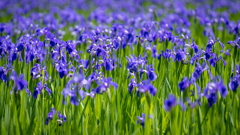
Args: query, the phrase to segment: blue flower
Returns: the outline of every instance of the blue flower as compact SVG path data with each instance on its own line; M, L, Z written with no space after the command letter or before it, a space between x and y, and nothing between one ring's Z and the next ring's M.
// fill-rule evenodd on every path
M72 64L71 63L67 64L62 62L57 62L59 63L55 63L57 71L58 71L59 75L59 76L61 79L66 75L67 75L69 71L68 66Z
M213 77L206 62L203 63L202 66L197 62L196 65L197 63L197 67L195 67L195 70L193 74L192 75L192 76L194 80L194 81L198 80L201 74L206 70L208 71L210 78L211 79L213 79Z
M112 78L107 77L109 78L104 78L104 76L101 80L101 82L98 82L97 80L98 85L99 85L96 89L96 93L100 94L100 93L108 91L107 90L110 86L110 85L114 86L115 90L117 90L118 86L119 85L112 81Z
M215 64L220 60L222 60L224 62L224 66L226 66L227 63L226 62L222 57L223 56L218 57L218 55L216 56L213 52L212 56L214 56L212 58L208 60L210 65L213 65L211 66L215 67Z
M220 93L223 98L225 98L226 97L228 93L227 88L223 83L223 81L220 77L216 77L214 81L215 82L210 82L207 84L207 88L204 89L204 91L203 95L207 98L209 106L209 107L213 107L211 106L216 103L218 98L217 93L218 92ZM217 81L218 78L221 81Z
M158 54L157 53L157 46L155 44L152 48L152 57L155 58L156 58Z
M237 89L240 83L240 79L239 70L240 64L238 68L238 65L236 65L236 75L237 76L233 77L233 73L231 74L231 79L230 77L231 81L229 83L229 85L228 85L231 90L235 92ZM232 71L233 72L234 72L234 67Z
M183 109L181 110L184 111L188 108L187 107L181 99L179 99L178 102L179 106Z
M138 116L137 117L137 123L136 121L137 125L140 121L140 123L144 129L145 127L145 115L146 114L142 113L142 117Z
M222 97L225 98L227 96L228 92L227 87L223 84L223 80L221 79L219 83L218 81L218 90Z
M58 116L60 120L57 120L59 123L60 121L59 126L63 125L62 124L62 119L63 119L65 123L66 121L66 116L62 115L59 111L58 113Z
M105 59L104 62L104 64L106 71L110 71L108 70L112 71L113 67L112 63L110 59Z
M187 48L181 49L180 47L177 51L175 45L174 48L173 48L175 56L175 60L179 61L177 62L184 61L186 58L186 51L185 53L186 49Z
M157 76L154 71L154 67L153 69L151 65L147 65L146 68L146 69L145 71L142 67L139 71L140 71L140 77L142 80L142 75L144 72L147 73L149 81L150 80L151 81L155 81L157 78Z
M157 79L157 76L154 71L154 68L151 68L151 65L148 65L146 68L149 80L154 81Z
M205 60L209 60L210 58L212 53L211 53L207 51L206 50L204 56Z
M43 69L45 73L45 76L48 76L46 69L46 66L42 66L42 69L40 65L41 64L36 63L34 67L31 68L31 74L30 75L34 78L32 79L37 79L41 77L42 75L41 71L42 72Z
M152 96L156 96L155 95L157 91L157 89L151 84L149 80L144 80L146 81L142 81L142 82L138 84L138 89L137 94L139 97L139 93L146 93L148 91Z
M17 77L17 74L14 70L13 73L10 78L14 81L14 86L13 87L11 91L11 95L12 94L12 90L14 90L16 87L18 91L19 89L20 91L24 89L24 87L26 91L29 95L30 97L31 93L28 89L27 87L28 83L28 82L24 80L24 75L22 74L18 76L20 77Z
M135 87L137 87L137 84L133 78L132 78L130 83L128 85L129 94L131 95L132 92Z
M46 120L46 125L48 125L50 119L51 120L52 120L54 115L55 113L56 115L56 111L55 108L51 108L51 110L48 114L48 116Z
M114 38L113 43L113 48L116 52L117 50L120 46L120 43L116 40Z
M208 95L207 98L209 107L212 107L213 104L216 104L218 98L216 93L212 93Z
M47 86L47 85L46 83L43 87L42 85L42 81L41 81L37 83L37 87L35 87L35 92L34 90L33 96L36 100L39 93L39 95L40 95L43 88L45 88L45 90L49 93L47 94L51 95L51 91Z
M17 51L16 53L15 51L11 53L10 58L12 59L10 59L12 62L16 60L17 58Z
M194 41L194 37L191 45L190 44L190 39L189 37L188 42L189 44L185 46L188 46L193 49L195 53L198 53L199 49L199 47Z
M50 43L50 44L52 48L56 45L55 41L51 40Z
M134 42L134 35L132 33L128 32L127 35L127 42L130 43Z
M137 73L138 72L138 68L141 63L140 62L137 58L138 57L132 56L129 57L131 58L126 57L128 61L127 68L129 71L129 72L133 73L131 72L136 72Z
M175 58L175 56L173 55L171 50L170 49L166 49L166 50L164 53L161 49L161 52L157 57L159 61L162 56L165 60L166 59L170 60L171 57Z
M187 80L189 79L186 77L184 78L183 79L179 84L178 86L183 93L184 91L184 90L188 88L190 86L191 82Z
M70 90L70 88L64 88L62 93L63 95L63 104L65 104L65 98L68 96L70 96L70 103L74 105L74 106L78 106L79 104L79 97L78 99L76 91L73 87L72 89L74 90Z
M11 69L12 71L12 68L8 66L6 71L6 69L3 68L5 67L0 67L0 78L3 82L7 82L7 74Z
M96 93L94 89L89 93L82 90L79 90L79 94L82 100L84 100L85 97L88 96L92 98L94 98Z
M48 125L50 120L52 120L54 116L56 113L56 112L55 108L51 108L51 110L48 114L48 117L46 119L46 125ZM62 124L62 119L63 119L65 123L66 121L66 116L62 115L59 111L58 114L58 118L60 118L56 121L60 122L59 125L60 127Z
M236 80L231 80L229 83L229 87L232 91L236 91L239 85L238 81Z
M137 123L136 121L137 124L140 123L144 129L145 127L145 118L146 120L145 115L146 114L142 113L142 117L138 116L137 117ZM153 117L150 113L149 118L151 118L152 120Z
M164 108L166 111L170 111L171 109L177 105L177 99L174 95L170 94L166 100L164 102Z
M17 47L17 51L20 52L23 50L24 46L21 42Z

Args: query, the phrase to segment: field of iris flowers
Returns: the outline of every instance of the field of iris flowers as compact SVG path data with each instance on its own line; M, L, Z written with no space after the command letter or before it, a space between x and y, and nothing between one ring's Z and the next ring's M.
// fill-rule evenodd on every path
M110 135L121 134L146 134L218 134L227 135L240 133L240 7L240 0L152 0L148 1L140 0L119 1L99 0L0 0L0 134L24 134L106 134Z

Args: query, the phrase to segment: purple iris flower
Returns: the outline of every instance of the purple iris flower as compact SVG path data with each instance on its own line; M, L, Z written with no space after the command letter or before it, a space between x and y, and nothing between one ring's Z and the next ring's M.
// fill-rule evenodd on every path
M218 55L216 56L213 52L212 55L213 57L212 58L208 60L210 65L214 67L215 67L215 64L220 60L222 60L224 62L224 66L226 66L227 63L226 62L222 57L223 56L218 57Z
M152 57L155 58L156 58L158 54L157 53L157 46L155 44L152 48Z
M118 42L115 38L113 41L113 48L116 52L117 51L121 44L119 42L119 40Z
M205 58L201 56L205 51L203 49L199 49L201 50L198 50L198 53L194 53L193 57L191 59L191 55L189 53L190 60L190 64L193 65L197 59L197 61L198 61L202 59L203 59Z
M0 67L0 78L3 82L7 82L7 76L8 72L12 70L13 69L12 65L8 65L6 70L5 68L4 70L4 66L2 67Z
M131 95L132 92L135 87L137 87L137 84L133 78L132 78L130 83L128 85L129 94Z
M22 51L24 47L23 43L20 43L17 47L17 52L21 52Z
M144 129L145 127L145 118L146 120L145 116L146 117L144 113L142 113L142 117L138 116L137 117L137 123L136 121L137 124L140 123ZM153 117L150 113L149 118L151 118L152 120Z
M133 43L135 39L133 34L129 32L127 34L127 42L129 43ZM124 47L123 46L123 48L124 48Z
M5 69L2 67L0 67L0 79L4 82L8 81L7 80L7 76L5 72Z
M203 71L207 70L212 81L213 77L206 62L203 63L202 66L197 62L196 64L198 65L195 67L195 70L193 74L192 73L192 77L193 77L195 81L198 80L202 72L205 72Z
M204 56L205 60L209 60L212 54L211 52L205 51L205 52Z
M228 41L228 44L232 45L232 47L233 47L237 46L240 50L240 37L238 37L233 41Z
M218 37L216 41L221 45L222 49L224 49L224 45L220 40Z
M50 44L52 48L56 45L56 39L54 38L55 39L51 39L49 43Z
M80 72L78 76L76 73L75 73L71 80L68 82L67 86L71 86L73 84L77 84L79 88L82 88L83 86L87 86L88 89L90 86L89 87L90 83L89 81L85 79L84 75L81 73Z
M166 59L170 60L171 57L175 58L175 57L170 49L166 49L166 50L164 53L161 49L161 52L157 57L159 61L162 56L165 60Z
M34 67L31 68L31 77L32 75L33 79L37 79L42 76L42 72L41 74L42 70L44 70L45 74L45 76L48 76L46 69L46 66L42 66L42 69L40 65L41 64L36 63Z
M14 81L14 85L12 89L11 92L12 95L12 90L14 90L16 87L18 91L19 89L20 91L24 89L24 87L26 91L29 95L30 97L31 93L28 89L27 87L28 83L25 79L24 81L24 75L22 74L18 76L20 77L17 77L17 74L14 70L13 73L11 77L10 78Z
M223 84L223 80L221 79L219 83L218 81L218 87L217 85L218 89L218 90L222 97L225 98L227 96L228 92L227 87Z
M86 71L87 68L88 70L89 64L89 60L88 59L86 60L82 60L81 63Z
M79 75L75 73L76 74L72 75L72 79L70 80L69 81L66 86L66 87L63 92L64 97L66 97L68 95L74 100L76 96L77 99L76 93L77 89L76 91L75 89L71 91L71 89L69 88L73 87L73 88L77 87L79 89L83 88L85 86L86 89L89 89L91 86L91 80L88 80L92 78L87 79L86 80L83 74L81 68L79 71Z
M201 98L197 99L196 101L192 101L191 99L187 97L186 101L188 102L188 106L192 109L194 109L197 105L201 106L201 101L200 103Z
M186 58L186 48L182 49L180 47L177 51L175 45L173 49L174 50L175 58L175 60L179 61L177 62L184 61Z
M150 64L148 67L147 65L147 72L149 80L154 81L157 79L157 76L155 72L154 73L154 68L151 68Z
M17 53L18 52L14 51L10 54L10 59L12 62L16 60L17 58Z
M79 98L77 96L76 90L75 89L77 88L72 88L72 90L69 89L71 88L64 88L62 93L63 95L63 104L65 104L65 98L68 96L70 96L70 103L74 105L74 106L78 106L79 104Z
M65 123L66 121L66 116L61 114L59 110L58 115L59 119L56 121L60 122L59 125L60 127L62 124L62 119L63 119Z
M52 50L51 53L51 59L53 59L53 61L57 61L57 60L60 56L60 55L59 51Z
M178 86L183 93L184 91L184 90L188 88L191 84L191 80L190 82L186 76L184 79L183 77L183 79L179 84Z
M240 75L240 63L239 66L236 64L236 74L239 75Z
M112 81L112 78L107 77L109 78L104 78L104 76L101 80L101 82L98 82L97 80L98 85L99 85L96 89L96 93L100 94L100 93L108 91L107 90L110 86L110 85L114 86L115 90L117 90L118 86L118 84Z
M155 72L154 73L154 68L150 68L153 66L149 65L147 67L146 65L146 70L143 69L143 67L140 71L140 78L142 78L142 75L144 72L148 74L148 79L151 81L155 81L157 78L157 76Z
M84 100L85 97L88 96L92 98L94 98L96 94L95 90L94 89L89 93L82 90L79 90L79 94L82 100Z
M67 64L63 62L58 62L56 63L55 64L56 68L59 74L59 76L61 79L66 75L67 75L69 71L68 67L70 67L68 66L72 64L70 63Z
M170 111L171 109L177 105L177 99L174 95L170 94L166 100L164 102L164 108L166 111Z
M129 71L130 72L138 72L139 63L136 57L134 56L132 56L131 59L127 57L128 62L127 67L127 68Z
M219 77L216 77L214 81L215 82L210 82L207 84L207 88L204 89L204 91L203 95L208 99L209 107L210 107L217 102L217 90L220 93L223 98L225 98L226 97L228 93L227 88L223 83L223 80ZM217 81L218 78L219 78L220 81Z
M235 79L231 79L231 81L229 83L229 87L232 91L236 91L239 86L239 81L234 78Z
M144 80L146 81L142 81L139 85L138 83L138 89L137 94L139 97L139 93L146 93L148 91L152 96L156 96L155 95L157 91L157 89L151 84L149 80Z
M56 113L56 112L55 108L51 108L51 110L48 114L48 117L46 119L46 125L48 125L50 120L52 120L54 116ZM59 125L60 127L62 124L62 119L63 119L65 123L66 121L66 116L62 115L59 111L58 114L58 118L60 118L56 121L60 122Z
M50 119L51 120L52 120L54 115L55 113L56 115L56 111L55 108L51 108L51 110L48 114L48 116L46 120L46 125L48 125Z
M140 58L138 58L133 55L131 56L129 57L131 58L127 57L126 57L128 61L127 68L129 72L133 73L133 72L137 73L138 72L138 68L140 64L141 65L144 66L142 65L146 64L146 62L145 58L144 58L140 56L138 57Z
M198 53L199 49L199 47L194 41L194 37L191 45L190 42L190 38L189 37L188 42L189 44L186 44L186 46L188 46L193 49L195 53Z
M5 24L4 23L0 23L0 33L3 33L5 28Z
M106 56L107 53L106 52L102 47L100 47L96 49L96 54L98 58L101 56L103 57Z
M42 90L43 90L44 87L45 89L48 93L50 95L51 95L51 91L47 86L47 85L46 83L43 87L42 84L42 82L41 81L37 83L37 87L35 87L35 92L34 90L33 96L36 100L39 93L40 96Z
M26 54L26 59L27 63L32 62L30 61L34 61L32 60L36 57L35 56L33 52L28 52L30 53Z
M142 113L142 117L138 116L137 117L137 125L140 121L140 123L144 129L145 127L145 115L146 114Z
M183 99L179 99L178 102L179 106L183 109L181 110L184 111L188 108L187 107L183 101L181 100Z
M212 52L212 47L214 43L213 42L209 42L206 47L206 51L208 52Z
M219 38L218 37L216 41L213 35L213 38L209 37L209 39L206 49L207 52L212 52L212 48L215 43L217 42L221 45L222 49L224 48L224 44L222 43L221 42Z
M228 85L231 90L235 92L240 85L240 63L238 67L238 65L236 65L236 74L234 78L233 75L233 74L235 66L233 67L231 77L230 79L232 80L228 83L230 84Z
M67 74L67 70L63 68L59 68L59 72L58 70L59 74L59 76L61 79Z
M113 65L110 59L105 59L104 62L104 64L106 71L110 71L108 70L112 71L113 67Z
M232 51L229 49L225 51L224 50L220 50L220 52L226 55L230 56L232 55L228 52Z
M212 93L210 94L205 98L207 98L209 107L212 107L213 104L216 104L218 98L216 93Z

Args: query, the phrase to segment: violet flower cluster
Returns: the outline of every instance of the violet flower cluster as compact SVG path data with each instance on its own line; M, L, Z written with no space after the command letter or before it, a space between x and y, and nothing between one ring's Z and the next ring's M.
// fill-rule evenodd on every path
M171 2L163 0L151 0L151 6L143 7L144 0L129 0L127 3L123 1L94 0L90 1L83 0L79 1L75 1L65 0L60 2L55 0L51 1L44 0L40 1L29 1L26 7L26 0L10 0L0 2L0 10L7 13L0 14L0 18L6 17L6 20L0 22L0 76L1 82L13 86L11 92L17 94L25 89L26 93L35 100L43 95L45 89L48 97L55 96L51 84L60 82L63 87L59 90L63 97L63 104L70 102L73 106L78 106L82 100L89 97L94 100L95 96L107 93L109 94L112 89L117 90L124 85L116 76L116 71L120 70L129 72L126 76L128 91L131 96L135 94L140 98L147 93L154 97L161 91L159 81L162 77L161 70L156 68L156 63L165 62L169 64L180 64L194 67L194 71L188 75L184 76L177 86L181 92L188 92L194 85L197 89L197 98L193 97L195 91L191 90L191 95L182 100L176 93L169 94L167 99L164 100L163 108L168 112L177 105L181 106L183 111L187 109L186 102L191 109L203 103L203 98L207 98L209 108L218 102L219 93L223 99L229 94L228 87L233 91L236 92L240 85L240 64L234 63L232 73L228 82L224 82L222 78L214 74L214 78L211 68L215 68L220 64L226 66L232 63L227 63L226 59L230 57L232 58L238 56L231 56L230 50L240 51L240 21L232 21L230 15L240 11L240 2L220 0L211 5L194 0L193 2L199 5L192 9L186 8L189 1L185 1ZM208 39L204 45L205 41L194 40L194 32L189 28L197 22L203 29L199 35L200 38ZM227 42L229 44L224 44L225 39L221 39L217 38L216 30L220 33L226 32L234 37ZM206 71L210 79L205 88L200 88L199 83ZM136 121L144 127L145 119L145 115L143 113L141 118L139 115ZM47 118L46 123L47 125L56 112L53 108ZM228 8L228 12L217 12L218 8ZM66 122L66 117L58 112L58 117ZM77 10L89 11L89 14L79 14ZM37 12L36 10L46 12ZM11 19L7 18L12 15ZM160 9L157 5L161 5ZM227 87L224 83L228 83ZM23 67L26 72L23 72Z

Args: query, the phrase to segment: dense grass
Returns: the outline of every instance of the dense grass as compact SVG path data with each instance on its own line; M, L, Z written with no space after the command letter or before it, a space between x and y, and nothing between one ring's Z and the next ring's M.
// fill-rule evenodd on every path
M48 73L54 80L47 81L47 85L53 93L49 96L45 90L35 99L27 94L25 90L10 94L14 82L11 80L8 85L0 80L0 127L0 131L2 135L9 134L110 134L205 134L240 134L240 108L239 103L240 91L239 87L235 93L228 88L229 92L225 99L218 95L218 101L210 109L206 97L201 100L202 106L197 106L192 110L189 106L186 111L182 111L181 107L178 105L169 112L165 111L163 107L164 100L171 94L175 95L179 98L184 98L191 95L190 90L195 91L195 95L191 97L194 101L198 96L196 87L192 85L182 93L177 85L185 76L190 77L195 68L195 63L193 66L189 63L185 64L175 61L171 57L170 61L163 58L159 60L152 57L152 52L148 50L139 42L132 49L129 45L124 49L119 49L116 53L117 59L118 57L123 67L118 66L110 72L101 67L101 71L106 78L111 77L118 85L117 89L111 86L107 92L102 94L96 94L95 98L86 97L78 106L71 105L69 96L66 99L66 105L62 104L63 97L62 92L67 83L70 79L65 76L61 79L58 74L57 70L51 65L54 61L50 58L51 54L51 48L46 48L48 53L45 57L45 64ZM152 83L157 89L157 94L153 96L148 93L141 94L139 98L136 94L136 88L130 96L128 89L128 85L131 78L127 79L129 72L127 69L127 61L126 56L135 55L144 55L145 52L148 57L148 64L152 64L157 75L157 79ZM226 43L237 38L232 34L229 34L225 29L222 31L214 31L215 36L220 38L221 42L225 45L224 50L230 49L231 56L227 56L223 55L223 58L227 63L226 67L221 60L213 67L211 66L210 70L213 76L221 76L225 85L228 87L233 66L240 63L240 50L236 47L234 48ZM28 81L28 89L33 93L36 86L40 79L34 80L30 74L31 69L38 61L35 59L31 62L27 64L25 59L21 63L18 57L12 64L15 71L19 74L24 74L24 79ZM194 38L197 45L201 48L206 48L208 40L203 34L204 27L192 18L190 29L192 34L191 38ZM45 123L52 106L66 116L67 120L60 127L57 121L58 118L56 114L47 126ZM77 46L77 50L84 52L79 56L83 59L93 59L86 50L90 43L83 43ZM210 80L208 73L204 71L197 83L201 88L202 92ZM157 41L156 43L158 52L167 48L172 49L175 45L167 41L161 42ZM62 40L77 40L73 37L68 30L71 25L66 25L63 29L66 33ZM142 112L146 114L145 128L136 123L137 117L142 115ZM1 57L0 66L6 65L9 63L8 55ZM220 44L216 43L213 49L213 53L220 54ZM78 63L69 59L69 54L66 52L68 62L72 62L78 72ZM90 75L95 69L90 68L83 71L85 76ZM9 21L8 17L1 18L1 22ZM79 15L83 13L87 16L86 11L79 11ZM143 73L143 80L147 79L147 75ZM154 117L152 119L148 118L149 113ZM43 41L45 37L39 37ZM92 88L97 86L92 84ZM24 57L25 50L22 53ZM159 20L162 18L154 18ZM191 59L187 58L188 62ZM44 78L44 71L42 73ZM12 41L15 42L13 37ZM203 61L198 62L203 63Z

